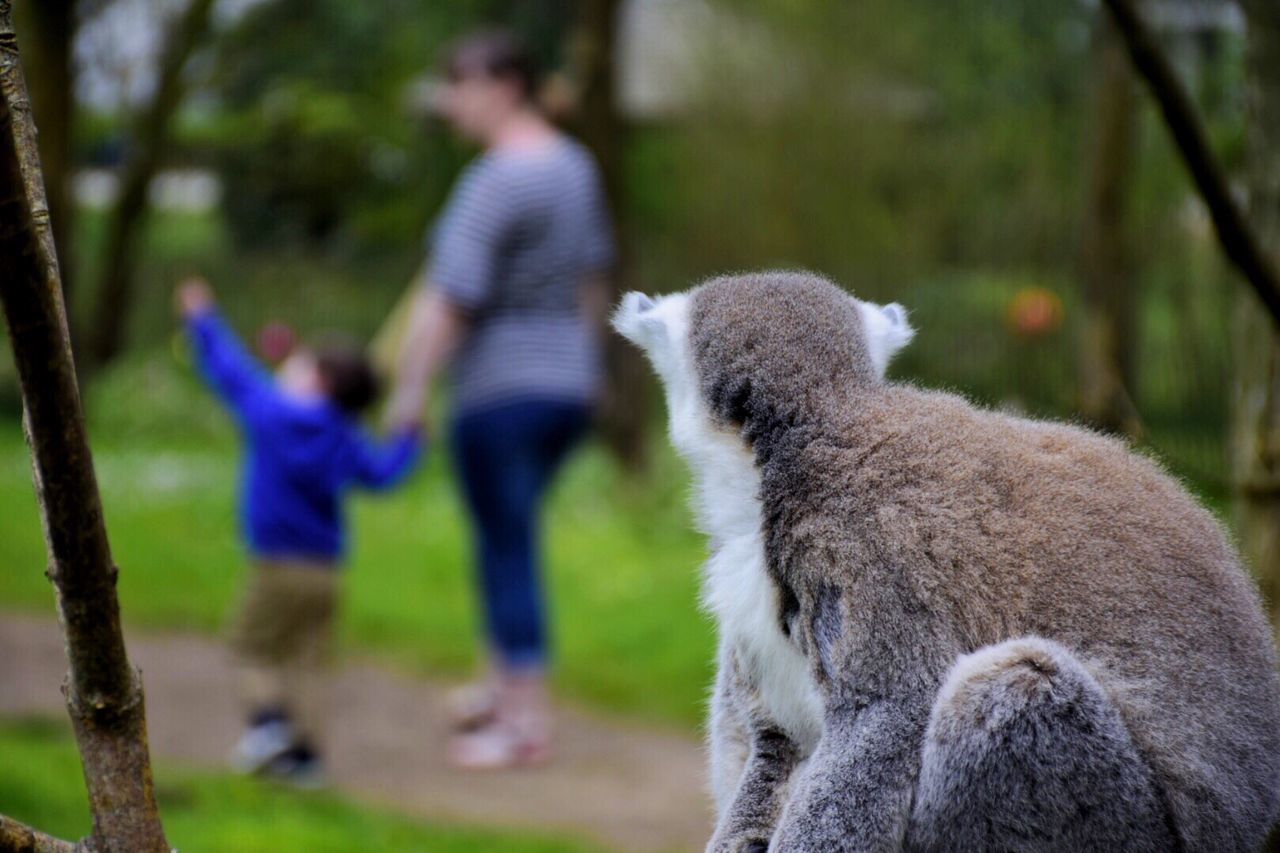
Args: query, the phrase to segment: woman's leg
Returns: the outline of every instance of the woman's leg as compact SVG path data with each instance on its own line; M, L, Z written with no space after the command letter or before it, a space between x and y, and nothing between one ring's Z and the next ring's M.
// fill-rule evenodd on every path
M545 640L541 599L535 578L533 508L537 487L536 455L530 439L527 412L511 407L462 417L454 426L454 443L458 467L471 517L480 594L486 630L504 668L528 668L542 665Z
M497 719L494 728L455 745L455 759L470 766L499 766L521 760L521 748L534 747L543 755L549 726L543 673L546 657L546 629L538 554L538 506L558 467L586 427L586 409L555 403L527 402L461 418L454 424L453 439L459 470L475 530L480 586L490 644L498 656L499 686L496 705Z
M531 401L462 417L454 424L453 437L457 465L472 518L486 626L504 670L541 669L546 659L546 632L541 580L538 526L540 503L558 468L584 431L589 419L586 408L582 405Z

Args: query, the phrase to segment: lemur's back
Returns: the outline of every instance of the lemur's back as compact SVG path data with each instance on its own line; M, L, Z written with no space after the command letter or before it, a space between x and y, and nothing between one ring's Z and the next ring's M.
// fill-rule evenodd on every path
M1030 633L1053 640L1075 651L1113 699L1140 750L1153 767L1184 839L1206 850L1255 836L1276 816L1280 791L1280 681L1276 674L1272 634L1262 614L1255 589L1215 520L1160 468L1114 441L1073 427L1029 421L975 409L956 396L891 385L849 401L838 441L815 441L802 453L809 477L786 476L787 487L770 493L767 466L765 500L790 502L799 518L813 505L828 519L835 504L848 522L840 532L825 524L814 534L829 547L836 536L853 562L887 559L901 566L925 604L948 612L955 629L971 649Z

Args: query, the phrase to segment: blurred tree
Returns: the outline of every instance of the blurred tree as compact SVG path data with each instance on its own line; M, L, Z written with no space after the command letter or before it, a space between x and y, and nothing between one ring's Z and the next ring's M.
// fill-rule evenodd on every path
M128 153L120 178L119 196L110 215L104 249L105 253L89 335L88 359L91 365L99 367L116 358L123 346L131 307L136 247L147 210L149 186L160 166L169 136L170 124L184 93L183 72L189 58L209 26L214 0L190 0L185 8L176 14L169 27L159 59L155 91L136 119L129 143Z
M1245 77L1247 94L1246 171L1251 219L1247 219L1230 190L1188 94L1155 39L1129 0L1105 0L1133 60L1160 106L1171 134L1211 214L1223 250L1251 287L1253 297L1237 305L1237 384L1233 412L1234 476L1243 549L1252 564L1271 607L1272 622L1280 626L1280 341L1276 340L1280 316L1280 256L1274 247L1280 243L1280 78L1274 73L1280 61L1280 7L1269 0L1248 0L1243 5L1247 18Z
M1134 271L1128 214L1135 168L1137 116L1135 82L1124 47L1111 21L1103 13L1094 27L1094 61L1092 144L1087 147L1087 199L1082 227L1081 259L1083 311L1078 374L1081 414L1093 425L1106 431L1141 437L1142 425L1132 396L1136 375L1138 283Z
M1103 0L1124 39L1134 66L1142 75L1161 110L1167 127L1208 210L1223 251L1261 301L1276 323L1280 326L1280 270L1263 246L1263 242L1233 195L1221 166L1210 145L1208 134L1186 89L1153 33L1137 12L1133 0ZM1251 133L1256 133L1259 105L1268 91L1262 67L1247 62L1246 87L1256 92L1250 99L1254 112L1250 119ZM1255 56L1259 49L1255 33L1249 44L1248 55ZM1259 13L1250 17L1266 23L1267 14Z
M680 37L702 42L696 50L695 90L675 134L680 147L671 179L661 183L683 220L677 246L699 275L730 268L803 264L823 270L874 298L888 298L945 269L977 267L1031 270L1068 267L1079 251L1065 236L1079 232L1079 210L1070 200L1078 187L1082 58L1086 55L1089 14L1080 5L966 0L940 7L925 0L871 0L850 5L797 0L719 0L704 31Z
M1263 592L1270 605L1273 622L1280 629L1280 339L1274 319L1261 310L1254 293L1241 292L1236 313L1237 378L1233 434L1241 543L1261 582ZM1250 211L1263 245L1269 247L1273 265L1280 268L1280 6L1271 0L1246 0L1243 4L1247 17L1246 87L1248 115L1246 173Z
M254 7L219 40L211 87L222 109L216 146L217 165L224 182L224 214L233 237L243 247L258 247L285 242L332 247L416 248L427 216L437 209L468 153L442 132L423 133L422 106L412 97L441 43L496 13L492 0L444 3L427 0L388 0L372 5L340 0L275 0Z
M571 61L580 90L577 131L599 162L616 229L619 257L610 284L612 305L626 288L635 269L631 263L630 231L625 217L629 207L624 197L623 160L628 132L618 106L616 69L621 0L579 0L578 21L572 36ZM616 335L606 336L606 388L599 415L600 430L607 445L627 465L636 469L644 463L649 409L648 372L637 349L627 345Z
M74 213L71 184L74 125L74 76L72 49L76 28L76 0L19 0L15 7L16 25L28 47L26 62L31 78L31 98L35 121L40 129L39 147L55 240L58 250L64 298L70 298L74 272L70 252Z
M158 816L147 742L141 677L128 661L120 623L116 584L118 571L112 559L85 428L68 333L58 265L37 152L36 137L12 25L11 0L0 0L0 245L0 295L23 394L25 427L49 559L46 573L53 584L70 667L63 690L82 761L92 820L91 837L73 846L0 817L0 850L89 851L100 853L160 853L170 850Z

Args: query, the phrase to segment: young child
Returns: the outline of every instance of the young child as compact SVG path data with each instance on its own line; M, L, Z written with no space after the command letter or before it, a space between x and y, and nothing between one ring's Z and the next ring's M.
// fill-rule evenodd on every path
M385 443L373 442L360 427L356 419L377 397L377 379L361 352L343 347L300 348L290 354L273 377L262 369L218 314L210 286L199 278L181 283L175 295L201 374L234 415L246 446L240 507L242 532L253 564L242 608L233 630L232 645L242 669L249 724L235 751L235 764L246 772L266 773L301 784L319 783L322 766L317 742L323 705L322 670L330 655L335 624L338 572L346 543L341 499L353 485L378 490L393 486L410 470L420 451L416 427L404 428Z

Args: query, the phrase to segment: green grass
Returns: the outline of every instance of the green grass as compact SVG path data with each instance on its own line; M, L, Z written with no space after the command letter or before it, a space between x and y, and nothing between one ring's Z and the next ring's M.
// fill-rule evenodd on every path
M161 762L155 769L156 789L168 841L184 853L235 851L242 853L297 851L344 853L358 850L430 851L445 853L452 851L499 850L526 853L596 850L583 842L542 836L418 822L367 806L355 806L327 793L299 791L224 774L178 770ZM25 720L0 724L0 754L6 759L0 779L0 812L58 837L76 839L89 833L90 822L80 762L65 722Z
M555 652L554 677L562 693L602 709L689 729L701 719L712 659L712 627L696 607L703 540L689 529L683 470L667 450L660 452L646 483L627 478L598 447L589 446L568 465L548 506L546 544L550 610ZM217 632L235 605L246 563L236 537L237 446L230 425L202 389L168 355L125 364L93 385L87 399L94 453L114 555L121 569L119 592L125 619L132 625ZM473 664L478 646L468 534L444 447L432 445L425 467L403 489L382 497L358 497L352 504L353 551L347 573L342 625L345 646L427 674L463 674ZM45 559L25 448L17 421L0 420L0 603L53 614L53 593L43 574Z

